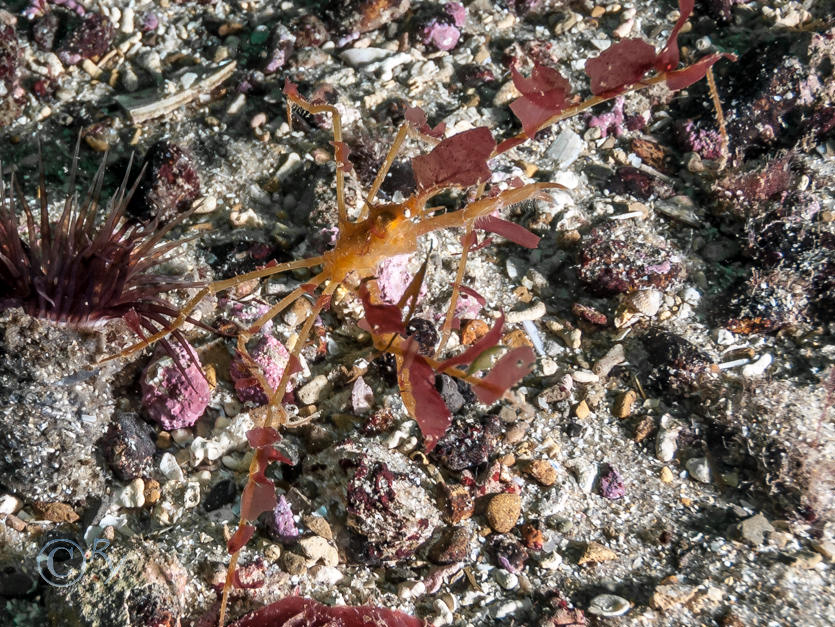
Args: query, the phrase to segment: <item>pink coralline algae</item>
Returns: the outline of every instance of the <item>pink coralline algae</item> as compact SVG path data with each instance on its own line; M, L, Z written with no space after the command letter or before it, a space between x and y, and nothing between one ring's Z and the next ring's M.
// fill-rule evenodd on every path
M611 111L595 116L591 117L588 124L590 128L595 127L600 129L602 138L606 138L609 133L613 133L615 137L620 137L624 131L624 115L623 111L624 101L623 97L619 95L616 99Z
M162 347L157 348L152 360L143 372L141 379L142 403L149 417L160 424L167 430L190 427L201 417L211 398L209 385L201 370L200 361L193 347L188 346L188 353L181 343L171 343L169 348L178 354L179 367Z
M278 499L277 503L268 522L269 534L284 543L292 543L298 538L299 532L295 524L294 517L291 506L283 494Z
M274 389L278 386L285 368L289 360L289 353L282 343L272 335L267 334L254 339L247 348L250 356L260 368L264 375L269 386ZM258 406L265 405L268 401L267 394L240 354L237 352L230 367L230 376L234 382L235 391L239 399L243 402L251 402Z
M377 268L377 280L380 290L382 298L386 303L395 304L400 300L413 277L408 268L411 255L407 254L391 256L379 264ZM422 286L419 294L419 298L423 297L426 289Z
M425 45L432 45L439 50L446 51L452 50L457 44L461 34L459 29L466 22L467 14L466 8L458 2L452 2L444 5L442 16L431 18L422 29L422 38Z
M715 160L720 158L722 153L722 140L720 134L717 130L699 127L691 120L687 120L678 130L679 141L687 151L698 153L703 159Z

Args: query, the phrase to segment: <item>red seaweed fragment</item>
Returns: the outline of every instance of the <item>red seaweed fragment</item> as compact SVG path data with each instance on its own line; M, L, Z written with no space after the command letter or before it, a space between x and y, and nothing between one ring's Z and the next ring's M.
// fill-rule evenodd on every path
M310 599L292 595L246 615L229 626L234 627L334 627L338 625L342 627L429 627L427 622L401 612L369 606L327 606Z

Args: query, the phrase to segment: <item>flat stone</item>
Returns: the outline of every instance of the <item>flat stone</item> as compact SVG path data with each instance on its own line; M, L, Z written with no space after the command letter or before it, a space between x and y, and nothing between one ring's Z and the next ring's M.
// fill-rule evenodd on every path
M556 162L557 167L564 168L572 164L582 153L585 149L586 145L585 141L578 135L570 130L563 130L556 138L546 151L546 156Z
M53 522L66 523L71 523L75 522L79 519L79 515L74 511L72 507L64 503L58 502L49 502L45 503L39 502L32 506L39 518Z
M684 604L691 600L697 592L697 587L683 584L665 584L656 586L650 601L650 606L655 609L660 610L667 610L675 606Z
M304 405L311 405L317 403L322 391L328 383L327 378L323 375L317 375L303 386L296 392L296 396L300 403Z
M306 572L307 568L307 560L305 557L293 552L288 551L281 554L280 560L282 568L290 575L300 575Z
M708 461L705 457L695 457L687 460L685 466L690 476L695 480L701 483L709 484L711 481L711 473Z
M333 540L333 536L331 528L328 522L321 516L309 515L302 517L302 523L316 535L329 540Z
M308 565L313 565L321 560L326 566L337 566L339 559L337 549L325 538L318 536L313 536L300 539L298 544L305 556L308 556Z
M797 569L802 570L810 570L815 568L823 559L822 555L819 553L804 550L797 553L792 560L792 566Z
M586 563L599 563L614 560L618 557L616 553L607 547L599 543L593 541L587 543L582 554L578 560L578 565L582 565Z
M764 543L766 534L772 533L774 528L761 512L744 520L737 525L737 530L741 539L751 545L758 546Z
M532 477L539 483L544 486L551 486L556 482L557 476L556 471L552 464L546 460L533 460L528 466L526 470L528 474Z

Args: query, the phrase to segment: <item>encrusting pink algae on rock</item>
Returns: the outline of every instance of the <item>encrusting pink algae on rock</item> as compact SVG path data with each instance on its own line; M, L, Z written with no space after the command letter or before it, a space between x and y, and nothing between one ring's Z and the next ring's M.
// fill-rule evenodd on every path
M272 335L266 334L255 339L253 345L248 348L249 355L261 369L269 385L274 389L278 386L285 368L289 360L289 353L282 343ZM259 406L267 403L268 399L264 390L240 354L237 352L230 367L230 376L234 382L235 390L240 402L251 402Z
M170 355L161 347L157 348L152 360L143 372L141 379L142 403L149 417L167 430L190 427L198 420L205 410L211 398L211 392L207 381L201 370L199 358L193 347L188 346L188 355L185 347L177 342L169 345L177 354L180 366L176 364Z

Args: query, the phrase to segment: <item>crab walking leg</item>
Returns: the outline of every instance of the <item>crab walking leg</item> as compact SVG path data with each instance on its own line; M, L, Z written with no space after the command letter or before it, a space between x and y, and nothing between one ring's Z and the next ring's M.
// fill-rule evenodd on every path
M253 335L269 321L301 297L312 287L317 287L324 279L324 273L320 273L308 283L295 289L270 309L267 313L262 316L248 329L239 333L237 340L237 352L243 359L251 374L255 377L262 388L267 393L271 388L261 367L250 355L247 349L246 344Z
M474 227L474 221L470 219L467 223L464 237L462 239L463 245L461 258L453 285L452 293L449 307L442 327L441 340L433 356L437 359L445 348L451 333L453 319L460 291L460 287L463 281L468 255L471 247L470 242Z
M289 364L297 362L300 353L320 312L329 304L330 298L340 284L335 281L327 285L318 299L299 333L291 353L290 359L276 388L270 396L269 404L271 408L281 404L292 372ZM270 418L265 426L280 427L272 418L275 412L270 412ZM283 409L278 413L279 417L284 415Z
M305 111L313 115L321 113L329 113L332 117L336 166L336 178L338 213L340 223L347 223L347 210L345 204L344 181L344 166L338 157L339 154L342 150L341 146L343 139L341 125L341 117L336 107L331 105L314 105L292 94L286 94L287 100ZM290 106L288 103L288 120L291 120Z
M388 152L385 160L377 174L368 193L360 218L366 217L369 205L371 205L379 190L393 163L397 153L408 135L410 126L408 122L402 124L399 128L392 145Z
M203 288L181 309L177 317L165 328L149 336L125 349L119 353L102 359L99 363L104 363L121 357L125 357L145 348L164 338L184 324L197 306L206 296L215 294L240 284L251 279L260 278L299 268L311 267L322 263L324 257L316 257L263 268L225 280L214 282Z
M481 217L489 216L493 211L525 201L549 189L566 189L563 185L556 183L534 183L505 191L494 197L482 199L471 203L462 209L435 216L428 217L414 226L418 236L443 229L458 227L470 221L474 221Z
M306 321L293 347L290 359L275 390L270 394L269 407L274 408L277 400L279 410L276 412L270 411L266 414L264 423L258 426L276 427L280 426L280 420L273 420L274 416L282 417L286 414L280 404L285 392L291 373L290 364L296 361L319 314L329 301L330 297L340 284L332 281L323 291ZM232 586L237 562L240 553L240 549L231 555L221 601L219 625L224 624L229 592ZM253 458L248 472L251 478L258 468L258 458ZM239 528L249 523L242 517L239 523Z

